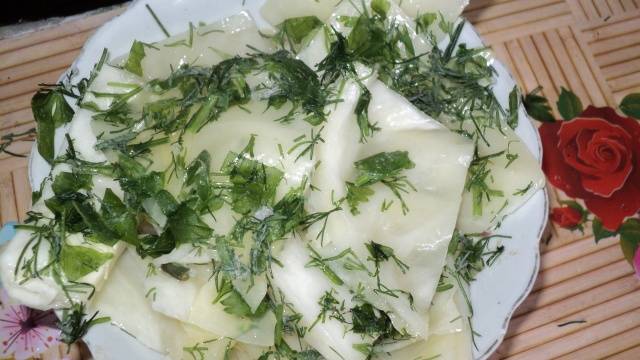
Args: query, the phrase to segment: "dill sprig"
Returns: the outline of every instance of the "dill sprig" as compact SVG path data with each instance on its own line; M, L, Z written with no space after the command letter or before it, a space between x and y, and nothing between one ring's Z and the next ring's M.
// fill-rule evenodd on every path
M491 188L489 183L494 181L491 175L491 171L489 167L492 159L502 156L506 151L503 151L480 157L476 150L474 158L469 167L467 178L465 186L465 190L471 192L473 201L473 215L477 216L481 216L483 212L483 205L484 201L490 202L493 197L503 197L504 195L503 191Z
M3 135L0 139L0 154L3 153L16 157L27 157L23 154L19 154L9 150L10 146L17 142L33 141L35 140L36 128L31 128L25 131L14 133L10 133Z
M71 307L63 310L63 314L60 323L60 328L61 332L59 340L68 345L72 344L83 337L93 325L108 322L112 319L108 317L103 317L97 318L97 311L88 318L85 312L85 307L84 303L73 303Z
M296 161L303 157L307 154L309 154L309 159L312 160L314 155L315 148L319 143L324 143L324 139L321 137L322 130L324 130L324 126L318 130L314 133L315 129L312 128L308 139L306 135L302 135L294 140L294 144L287 152L287 154L291 154L299 148L303 148L296 157Z
M346 183L347 191L346 200L353 214L359 214L358 207L360 203L368 201L373 192L371 186L377 183L381 183L390 189L396 197L400 201L403 214L406 214L409 210L403 198L402 194L406 194L411 190L416 191L405 175L400 174L404 171L414 168L415 164L410 159L407 151L394 151L392 152L384 152L373 155L355 162L354 165L359 172L355 181Z
M462 294L469 309L471 316L473 316L473 309L467 289L468 285L475 280L476 275L488 266L492 266L505 250L504 246L499 245L494 249L490 249L490 241L493 239L507 239L511 238L510 236L498 235L479 236L472 234L463 234L455 230L448 248L448 255L454 259L452 265L446 265L441 279L438 286L441 291L447 290L451 287L445 284L451 284L451 280L455 281Z

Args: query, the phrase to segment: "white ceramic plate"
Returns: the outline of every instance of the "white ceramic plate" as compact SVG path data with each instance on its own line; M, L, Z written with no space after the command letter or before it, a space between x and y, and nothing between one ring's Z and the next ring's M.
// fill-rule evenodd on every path
M471 299L474 307L473 328L481 336L476 336L476 347L473 354L476 359L487 359L503 339L512 313L530 292L539 268L539 241L548 216L547 190L537 192L524 206L505 219L498 233L511 236L511 239L501 241L506 250L494 265L480 273L477 279L471 286ZM260 16L259 9L264 0L238 0L139 0L132 3L124 13L105 24L86 42L81 53L72 66L78 73L79 78L87 77L105 46L113 56L127 53L134 39L146 42L152 42L164 39L164 35L145 7L149 3L171 35L187 31L189 21L210 23L247 9L261 27L268 25ZM95 326L85 339L97 359L159 359L163 356L143 346L130 336L113 326ZM516 132L537 158L541 159L541 148L538 133L521 107ZM507 69L496 59L493 64L497 72L497 80L494 90L501 103L506 106L509 93L515 84ZM30 162L30 181L35 190L49 172L49 165L33 150ZM482 41L471 25L467 24L460 39L470 47L482 47ZM56 144L61 145L65 129L59 129Z

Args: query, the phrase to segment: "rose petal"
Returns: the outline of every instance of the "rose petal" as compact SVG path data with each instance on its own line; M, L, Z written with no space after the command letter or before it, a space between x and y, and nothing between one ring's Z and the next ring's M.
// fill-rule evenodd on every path
M565 192L569 197L582 198L590 194L583 189L579 173L565 163L562 153L558 147L559 140L558 135L558 131L561 125L558 121L554 123L544 123L539 127L539 131L543 148L542 168L550 183L557 188Z
M609 107L600 107L588 106L579 117L588 118L595 118L606 119L610 123L612 123L621 127L630 135L632 139L640 139L640 125L638 121L627 117L622 117L613 109Z
M628 181L626 186L615 192L609 198L605 198L593 195L590 195L584 198L586 207L599 218L601 219L604 227L609 230L616 231L622 223L626 217L634 215L640 208L640 183L634 183Z
M580 225L582 221L583 216L581 212L574 208L570 206L565 206L561 207L557 207L552 209L551 214L551 220L560 226L569 229L573 229Z

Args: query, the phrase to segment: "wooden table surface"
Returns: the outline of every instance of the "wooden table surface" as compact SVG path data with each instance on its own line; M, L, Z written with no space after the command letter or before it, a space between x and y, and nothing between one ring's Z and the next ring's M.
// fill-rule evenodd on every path
M511 70L525 93L541 85L550 102L555 103L560 87L571 88L585 104L616 107L626 94L640 91L640 0L472 0L465 13L497 55ZM533 291L515 313L505 340L494 358L525 359L549 359L559 357L569 359L640 359L640 281L634 277L632 268L624 259L616 239L608 239L596 245L589 227L582 234L550 226L550 238L541 243L541 269ZM75 18L45 29L18 36L0 39L0 136L34 127L29 101L39 83L54 83L78 54L84 42L101 24L122 12L122 7L104 12ZM31 190L27 181L27 159L0 154L0 223L23 219L30 205ZM17 143L11 150L26 155L32 143ZM553 205L564 196L551 188ZM563 326L557 325L574 320L583 320L587 322Z

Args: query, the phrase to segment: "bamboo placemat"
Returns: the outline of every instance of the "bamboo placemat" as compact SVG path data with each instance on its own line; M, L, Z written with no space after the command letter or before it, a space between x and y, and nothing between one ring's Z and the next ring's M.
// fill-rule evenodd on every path
M523 91L528 92L540 85L544 87L544 95L553 103L557 100L560 87L571 88L587 104L616 107L627 93L640 92L640 0L472 0L465 13L497 55L512 71ZM623 257L616 238L605 240L596 245L589 227L582 234L550 226L550 237L541 243L541 270L533 291L515 313L505 341L493 358L526 359L549 359L559 357L570 359L640 359L640 281L633 276L633 270ZM24 35L0 39L0 135L27 130L34 126L29 101L39 83L54 83L76 56L85 41L100 25L122 12L123 8L117 8L104 12L81 17ZM28 183L26 159L0 154L0 223L22 219L30 204L31 190ZM20 154L27 154L32 143L17 143L11 150ZM563 195L551 188L552 203L557 205ZM573 320L583 320L587 322L557 326Z

